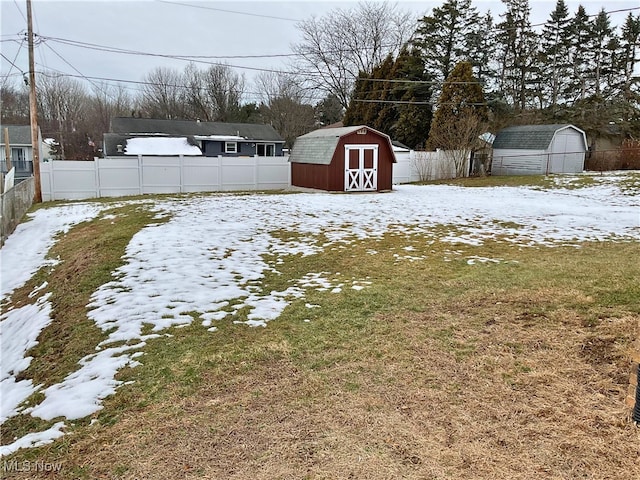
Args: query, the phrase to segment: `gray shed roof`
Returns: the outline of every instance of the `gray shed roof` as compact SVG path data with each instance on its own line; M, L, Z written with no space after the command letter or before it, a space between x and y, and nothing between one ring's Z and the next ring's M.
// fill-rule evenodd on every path
M291 154L289 158L289 162L296 163L304 163L326 165L330 164L336 148L340 140L340 138L363 128L376 133L386 138L389 143L391 149L391 141L387 135L365 126L355 126L335 128L324 128L313 131L297 138L294 144Z
M565 128L572 128L581 133L585 133L573 125L567 124L551 124L547 125L527 125L508 127L498 132L493 143L493 149L517 149L544 150L548 148L552 141L554 136L557 131Z
M114 117L111 122L111 133L124 134L161 134L179 136L210 136L215 135L242 136L249 140L257 141L284 142L284 140L271 125L239 123L211 122L204 122L181 120L151 119L130 117Z
M5 143L5 136L4 129L8 127L9 133L9 141L11 145L31 145L31 129L30 125L1 125L0 128L0 143L4 145Z

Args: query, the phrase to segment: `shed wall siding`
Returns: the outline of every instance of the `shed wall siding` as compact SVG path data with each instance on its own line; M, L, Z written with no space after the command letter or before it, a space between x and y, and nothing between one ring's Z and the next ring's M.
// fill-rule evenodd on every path
M545 173L547 155L544 150L527 150L505 149L495 149L493 153L493 158L491 170L492 175L536 175Z
M291 163L291 184L297 186L325 190L330 190L328 182L329 172L329 165L306 164L298 163Z

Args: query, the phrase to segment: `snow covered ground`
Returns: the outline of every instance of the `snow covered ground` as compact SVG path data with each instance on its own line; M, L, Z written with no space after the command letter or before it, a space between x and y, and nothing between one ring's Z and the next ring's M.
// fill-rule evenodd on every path
M618 188L625 175L594 176L595 186L580 189L486 188L465 188L449 186L399 186L390 194L337 195L333 194L263 195L215 195L160 199L153 205L158 217L169 221L149 224L134 236L126 249L125 264L113 273L113 280L99 287L91 297L89 317L109 335L94 351L79 362L78 369L57 385L34 385L32 380L15 378L31 363L27 352L36 344L39 333L49 325L51 307L46 283L32 291L32 303L19 308L8 307L0 316L0 337L2 356L0 371L0 423L16 415L28 415L57 422L51 428L16 439L12 444L0 447L1 456L22 448L49 442L63 435L66 421L87 417L102 408L101 401L115 392L120 383L114 377L125 366L137 366L147 340L165 335L168 327L188 325L195 320L186 312L197 312L204 331L215 332L215 324L242 308L249 307L247 326L262 327L279 316L294 298L303 298L308 289L325 289L338 295L345 287L358 291L371 284L366 278L336 281L337 272L309 272L284 291L262 291L261 278L289 254L311 255L334 248L342 248L361 238L377 238L388 232L424 235L426 241L438 240L458 244L482 245L485 240L496 238L522 245L572 245L595 240L640 241L640 191L633 195ZM0 251L1 297L5 305L14 290L25 284L40 267L57 263L46 256L57 235L67 231L79 222L101 217L103 210L114 206L97 203L77 203L37 210L8 240ZM37 390L45 396L36 406L24 408L23 402ZM277 230L299 233L286 241L271 234ZM501 261L481 256L469 257L468 263ZM407 247L405 259L415 261L422 259L411 254L413 247ZM152 326L152 334L142 335L144 323ZM277 261L267 264L264 255L274 255Z

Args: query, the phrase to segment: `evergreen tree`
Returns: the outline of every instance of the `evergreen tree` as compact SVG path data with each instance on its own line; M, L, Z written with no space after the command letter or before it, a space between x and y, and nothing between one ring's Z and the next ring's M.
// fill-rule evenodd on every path
M413 148L424 145L429 128L432 114L430 102L432 95L430 77L426 74L422 57L417 49L404 46L395 61L389 57L379 66L375 68L371 77L361 74L343 121L345 125L357 125L364 124L383 132Z
M593 34L588 16L583 6L580 5L575 15L571 21L569 29L570 35L570 53L569 57L572 71L571 81L567 88L566 95L574 101L583 100L588 96L588 85L587 81L589 73L589 46Z
M345 113L343 122L345 126L356 125L367 125L373 128L383 131L380 126L385 124L385 120L381 113L384 108L388 93L388 86L386 82L390 77L394 62L392 57L389 54L381 64L373 68L372 74L369 76L361 72L356 83L355 89Z
M617 69L620 75L618 102L622 106L620 118L622 130L631 136L636 138L640 137L640 76L636 75L637 67L640 63L640 15L634 17L631 13L629 13L621 29L620 44L620 55Z
M498 37L502 63L500 75L500 82L501 88L516 110L523 111L531 104L532 94L530 88L533 82L536 65L537 44L538 40L536 33L532 30L529 18L530 10L528 0L502 0L508 9L504 15L504 21L497 25L499 32Z
M612 52L615 48L615 35L610 23L609 15L603 8L595 18L592 24L592 32L591 41L589 45L590 51L591 69L591 82L594 94L598 96L602 95L605 84L604 80L606 76L613 67Z
M322 100L317 103L315 107L317 120L320 125L329 125L340 121L343 116L343 108L337 96L330 93L325 96Z
M563 95L567 90L571 74L571 66L569 60L569 54L571 46L570 25L569 12L564 0L557 0L556 6L543 28L540 46L540 70L543 74L542 91L543 103L553 108L559 103L564 103L565 99Z
M424 63L420 53L415 47L409 50L406 46L401 51L394 65L392 76L394 81L391 96L400 103L395 103L395 120L390 133L393 138L414 149L421 148L425 146L432 118L432 109L430 101L432 93L430 78L426 73Z
M475 147L487 117L487 111L482 86L473 76L471 64L467 62L460 62L453 70L444 83L430 130L428 141L428 147L434 149L440 149L450 152L451 158L454 163L457 175L462 177L470 153Z
M471 0L445 0L442 6L434 8L431 14L424 17L419 21L419 25L414 35L414 45L420 49L424 59L427 72L436 80L444 80L460 60L469 60L469 54L472 50L470 46L471 42L480 32L480 26L479 15L475 7L471 6Z
M494 83L498 75L498 62L496 61L497 43L496 31L492 14L488 12L478 20L477 28L469 32L467 36L467 44L468 52L467 59L472 65L475 77L484 85L486 89L496 89Z
M345 111L343 119L343 124L346 126L365 124L365 112L367 105L366 103L358 100L366 100L373 83L376 83L370 81L370 75L361 71L357 77L351 99Z
M633 13L629 13L622 28L621 37L621 46L622 56L621 60L623 75L623 84L622 89L625 96L630 99L632 91L638 93L637 88L640 83L640 77L633 75L636 70L636 66L640 64L640 14L634 18Z

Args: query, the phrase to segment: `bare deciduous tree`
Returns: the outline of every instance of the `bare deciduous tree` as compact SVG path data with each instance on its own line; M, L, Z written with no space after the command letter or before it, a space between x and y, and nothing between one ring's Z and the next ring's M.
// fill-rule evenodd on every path
M388 54L396 56L403 44L407 42L413 31L415 20L411 13L399 10L397 6L388 3L364 2L350 9L337 9L320 18L313 17L299 23L297 27L303 36L301 42L293 46L293 51L300 56L296 66L311 87L336 96L345 109L348 105L355 80L360 72L371 73L372 69L383 61Z
M185 98L184 94L183 79L181 73L175 69L163 67L158 67L147 74L144 78L145 84L139 98L138 105L139 110L146 116L153 118L185 118Z
M471 154L478 146L479 142L479 136L483 130L484 124L483 120L479 114L469 113L469 114L458 118L455 122L448 122L444 123L437 129L431 131L430 140L441 149L443 157L453 168L456 177L461 177L466 176L469 168L469 162Z
M284 138L287 146L291 147L297 137L310 131L315 127L315 111L301 85L289 76L276 73L266 72L259 75L256 80L257 88L261 91L262 99L260 110L264 121L271 124Z
M63 159L72 159L84 156L80 152L86 141L78 143L78 138L83 135L78 133L80 129L84 129L85 125L88 98L85 87L77 80L56 74L44 74L39 76L37 84L40 115L42 121L44 134L56 136L61 148L59 153Z
M204 89L204 93L205 103L209 110L209 118L214 121L226 121L228 122L237 121L241 107L241 102L244 92L245 80L243 75L235 72L228 65L213 65L201 73L202 88Z

